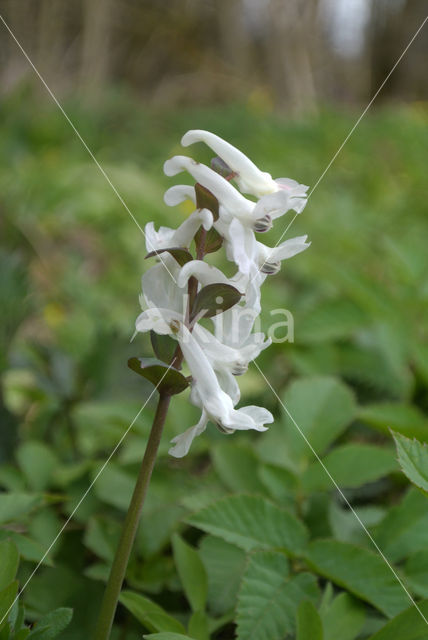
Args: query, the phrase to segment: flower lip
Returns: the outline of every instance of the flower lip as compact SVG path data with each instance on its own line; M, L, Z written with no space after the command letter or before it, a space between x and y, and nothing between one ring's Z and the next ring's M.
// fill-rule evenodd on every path
M236 376L239 376L245 374L248 369L248 363L238 361L238 362L234 363L233 367L232 368L232 374Z

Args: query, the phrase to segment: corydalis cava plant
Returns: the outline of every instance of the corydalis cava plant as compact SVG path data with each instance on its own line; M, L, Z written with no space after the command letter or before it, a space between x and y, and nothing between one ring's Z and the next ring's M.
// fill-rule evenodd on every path
M108 579L94 639L105 640L109 639L119 597L172 396L190 387L190 402L201 410L200 421L173 439L170 454L178 458L186 455L194 438L202 433L210 421L226 434L249 429L264 431L274 418L265 408L250 405L237 408L240 398L240 390L236 378L246 372L249 364L270 343L261 332L254 332L254 324L261 310L261 287L267 277L278 272L282 262L308 248L305 236L291 239L271 248L260 241L261 234L271 228L274 220L292 210L300 214L306 203L306 186L285 178L274 179L267 173L262 171L240 151L214 134L200 130L188 131L182 139L183 146L204 141L215 153L211 168L185 156L175 156L165 163L164 172L171 177L185 171L195 179L195 186L175 185L165 193L165 204L174 206L189 198L194 204L196 210L176 229L161 227L157 232L152 221L145 227L147 258L158 261L143 276L140 300L143 310L136 322L136 332L150 332L156 358L130 358L129 367L156 385L159 400L145 452ZM219 250L224 245L227 259L235 265L235 273L231 278L204 261L205 255ZM183 360L189 369L190 377L182 373ZM200 321L209 317L210 329ZM250 194L256 201L242 194Z
M222 174L186 156L176 156L165 162L164 171L169 177L186 171L196 182L196 188L178 184L165 193L165 203L172 206L190 198L196 209L176 230L163 227L156 231L153 223L148 223L145 228L147 249L151 257L157 256L158 263L143 275L141 303L143 310L136 322L136 332L151 331L160 336L169 336L175 340L190 372L190 402L202 410L199 422L174 439L170 454L178 458L186 455L194 438L203 432L210 421L226 434L249 429L264 431L273 420L271 413L263 408L252 405L236 408L241 396L236 376L245 373L251 360L271 343L262 334L253 332L253 327L261 308L261 287L267 276L278 272L282 261L308 248L307 236L290 239L271 249L258 239L262 232L270 229L274 220L292 209L300 214L305 205L307 187L289 179L272 179L270 174L261 171L239 150L209 131L188 131L181 141L184 146L200 141L206 143L218 155L213 164L221 167ZM236 265L236 273L229 279L219 270L203 261L213 237L217 239L216 248L224 245L227 258ZM199 321L208 315L212 318L212 331L207 330ZM196 255L192 257L189 248L195 238ZM256 196L257 201L248 199L240 191ZM225 299L233 290L237 295ZM234 187L231 180L237 183L240 190ZM195 302L200 313L194 313ZM174 364L170 359L169 366L174 369ZM198 300L205 300L205 304L198 304ZM147 369L142 361L142 372Z

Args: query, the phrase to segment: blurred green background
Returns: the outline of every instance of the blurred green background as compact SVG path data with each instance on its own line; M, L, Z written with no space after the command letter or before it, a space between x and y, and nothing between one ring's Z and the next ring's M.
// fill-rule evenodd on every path
M351 20L340 3L262 3L265 9L252 2L171 3L92 0L81 7L58 1L33 3L0 1L0 10L62 103L66 111L141 226L149 221L175 227L191 211L186 205L172 210L163 205L163 192L172 182L161 173L164 159L182 151L178 141L188 128L214 131L245 151L263 170L314 185L423 17L423 3L352 3ZM2 90L0 113L1 352L0 369L0 487L28 498L12 517L0 518L0 538L13 536L23 557L22 578L30 572L150 392L150 386L126 368L128 356L151 354L147 336L140 336L131 344L145 253L144 238L52 100L28 70L28 64L1 24ZM283 264L281 273L268 279L263 290L263 326L273 323L269 311L285 306L295 319L295 342L273 345L257 362L281 397L293 380L331 376L350 387L357 403L352 423L340 442L372 443L390 449L389 428L426 441L428 432L428 279L426 165L428 112L422 62L428 35L424 32L317 188L286 237L307 233L313 245L307 252ZM144 512L151 529L142 528L127 585L158 597L168 609L184 608L170 550L170 536L190 511L227 492L261 490L260 479L230 477L229 461L241 451L258 465L290 468L281 438L286 425L277 401L254 367L240 381L245 403L266 405L278 419L266 435L237 434L226 440L212 427L194 443L190 456L178 462L167 457L168 440L196 422L199 413L182 396L174 398L162 447L162 456ZM91 627L117 534L143 451L154 406L153 398L23 596L31 620L57 605L76 608L71 628L60 637L77 639ZM394 505L403 489L395 474L355 496L358 503ZM121 609L116 639L142 637ZM273 246L291 218L285 216L264 239ZM225 614L213 581L213 611ZM206 162L211 155L201 146L190 151ZM270 496L287 505L290 498L273 490Z

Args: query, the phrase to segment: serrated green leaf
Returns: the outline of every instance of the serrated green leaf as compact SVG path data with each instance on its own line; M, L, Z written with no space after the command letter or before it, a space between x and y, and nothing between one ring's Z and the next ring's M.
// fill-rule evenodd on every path
M310 544L305 555L307 560L314 570L352 593L361 599L367 601L387 616L392 617L407 607L408 599L402 587L391 570L379 555L371 551L346 543L330 540L320 540Z
M214 467L220 478L231 491L239 492L243 491L264 493L264 488L257 476L257 469L259 465L259 461L252 448L225 442L218 445L212 450L212 456Z
M126 607L149 631L167 631L179 633L185 633L185 629L181 623L171 616L161 607L149 599L136 592L124 590L121 594L119 599L122 605Z
M428 449L426 444L423 444L416 440L411 440L400 434L392 432L396 444L399 464L403 472L412 483L425 492L428 492Z
M314 600L318 597L318 590L315 578L306 572L293 577L289 575L289 567L287 558L282 553L263 551L259 551L250 555L247 567L243 577L239 594L236 619L238 640L280 640L290 633L295 631L295 612L300 602L307 599Z
M300 603L297 612L297 631L296 640L324 640L323 625L320 616L313 603L309 600L305 600Z
M198 551L182 540L176 533L172 539L173 552L176 567L187 598L194 612L205 609L207 594L207 578L205 568L199 556Z
M427 438L428 434L428 420L424 414L415 406L401 403L379 403L360 407L358 411L358 416L361 420L385 433L389 433L391 429L403 435L411 438L415 437L423 440Z
M30 633L29 638L36 640L36 638L40 638L40 640L52 640L58 637L61 632L70 624L73 614L72 608L59 608L41 617L37 622L34 629Z
M336 483L342 488L351 488L358 487L366 483L374 481L394 471L398 471L398 466L392 449L387 449L383 447L367 444L351 443L337 447L330 453L322 459L322 464L318 461L309 466L302 476L302 485L306 491L322 491L336 488L324 467L326 468Z
M189 382L184 375L174 368L164 363L153 358L141 358L133 357L128 360L128 367L154 384L157 389L160 393L166 393L170 395L174 395L182 392L189 386Z
M240 548L214 536L208 535L203 538L200 547L200 554L207 572L208 580L208 597L209 609L217 615L221 615L231 610L235 605L241 579L243 573L246 565L246 554Z
M237 304L240 300L242 295L234 286L223 283L214 283L202 287L196 296L190 316L191 320L211 317L223 312Z
M12 540L5 540L0 543L0 591L9 585L15 578L19 563L19 555L17 547Z
M304 438L306 438L318 455L322 455L328 447L347 427L354 417L356 409L353 394L344 384L334 378L328 377L310 377L295 381L288 388L283 399L285 407L283 422L265 434L260 443L260 450L266 460L272 463L298 470L302 470L308 461L314 459L314 454Z
M418 609L413 605L388 622L382 629L370 637L369 640L428 640L428 628L427 624L428 614L428 601L418 602Z
M152 251L145 256L145 259L158 256L165 252L166 252L173 256L177 263L182 266L193 259L192 255L186 248L180 247L176 247L172 248L168 248L160 249Z
M357 637L363 626L366 618L365 607L353 597L346 593L340 593L333 601L322 616L324 632L324 640L353 640Z
M308 535L305 526L291 514L262 497L245 495L235 495L218 500L195 514L188 521L194 526L234 544L247 551L254 549L282 548L291 554L296 554L302 551L306 544Z

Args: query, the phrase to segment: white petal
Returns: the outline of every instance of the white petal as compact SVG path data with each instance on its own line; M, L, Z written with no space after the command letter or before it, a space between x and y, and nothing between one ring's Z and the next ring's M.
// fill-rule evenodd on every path
M213 217L211 212L207 209L202 209L200 210L195 210L180 226L169 239L169 244L165 246L174 247L189 247L190 244L199 228L202 224L205 230L209 230L213 223Z
M194 187L189 185L177 185L170 188L165 192L164 197L164 202L169 206L175 206L187 200L189 200L195 204L196 204L196 196Z
M184 457L188 452L194 438L200 435L206 428L208 419L204 410L198 423L170 441L176 445L169 450L169 454L177 458Z
M234 218L228 228L225 236L227 257L237 265L241 273L245 274L249 274L252 266L255 262L257 251L256 241L254 233L249 227L245 226L236 218Z
M165 309L150 308L141 313L137 318L135 326L137 332L143 333L152 330L161 335L172 335L171 323L180 317Z
M287 240L271 250L269 255L268 260L273 262L280 261L290 258L305 250L310 246L311 242L306 242L307 238L307 235L293 238Z
M268 214L273 219L280 217L290 209L290 197L286 191L281 190L274 193L261 197L256 206L253 212L254 219L262 218Z
M181 269L177 278L177 283L179 287L184 288L191 277L195 277L203 286L216 283L220 283L229 284L229 279L219 269L200 260L193 260L186 263Z
M227 180L205 165L197 162L190 158L185 156L175 156L164 163L164 170L167 175L175 175L183 171L187 171L199 183L209 190L228 211L234 215L252 220L251 216L255 205L239 193Z
M270 174L259 170L257 166L243 153L235 147L218 136L205 130L191 130L184 135L181 142L183 146L188 146L196 142L202 141L210 147L237 175L236 180L240 187L244 192L253 194L259 196L276 191L277 187Z

